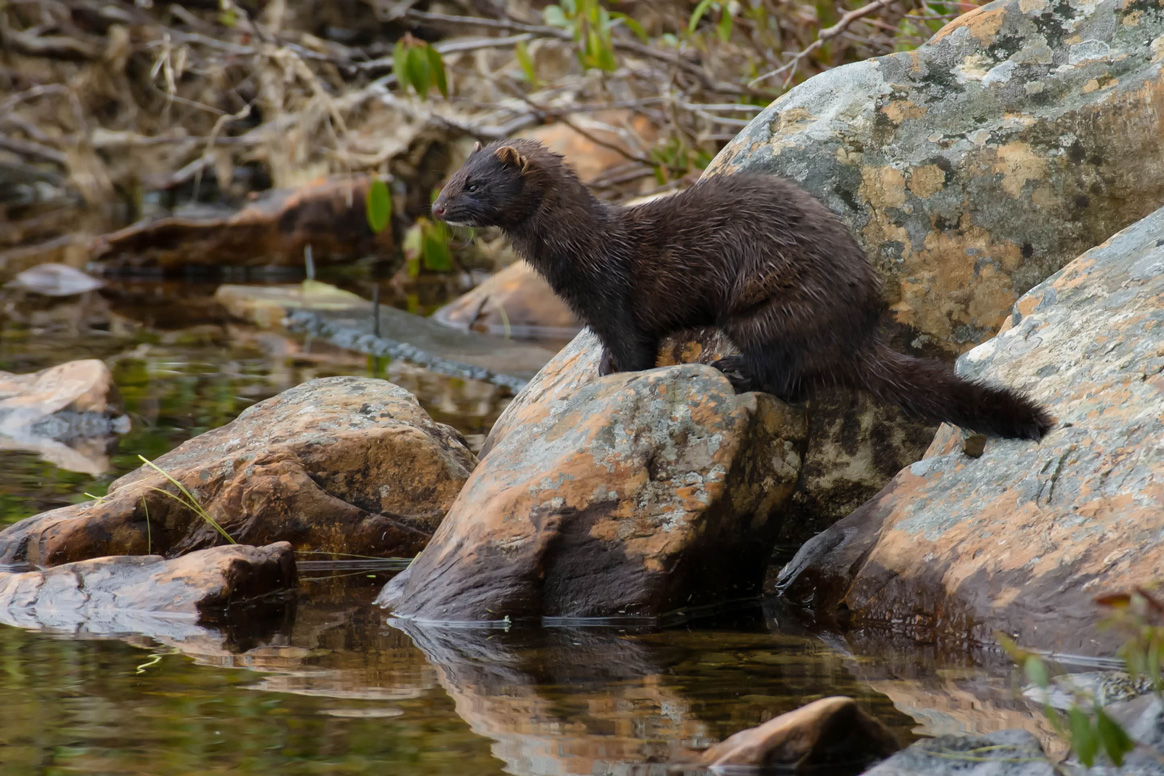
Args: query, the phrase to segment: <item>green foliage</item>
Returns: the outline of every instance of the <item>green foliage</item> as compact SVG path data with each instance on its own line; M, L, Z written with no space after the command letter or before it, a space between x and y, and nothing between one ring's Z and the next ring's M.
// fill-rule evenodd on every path
M1161 658L1164 651L1164 604L1152 592L1138 587L1134 592L1100 597L1097 602L1111 611L1100 626L1105 629L1123 630L1127 635L1119 652L1132 676L1148 676L1159 694L1164 690L1161 680ZM1090 768L1101 753L1117 767L1123 764L1125 756L1137 746L1120 724L1110 717L1094 697L1073 703L1065 714L1044 702L1044 713L1053 728L1067 739L1080 762ZM1021 648L1012 640L1001 634L996 634L999 643L1015 662L1021 665L1029 682L1045 691L1051 686L1051 673L1046 662L1040 655Z
M701 0L692 13L689 19L688 26L688 34L695 34L701 20L709 10L714 9L720 13L720 19L716 27L717 35L721 41L726 42L731 38L733 27L733 4L717 2L710 0Z
M532 87L536 89L539 83L536 74L531 55L525 41L520 41L515 48L515 54L518 62L526 79Z
M624 14L609 11L597 0L563 0L559 4L547 6L543 12L545 24L571 31L578 46L579 61L585 68L612 71L618 67L612 36L615 24L622 23L637 34L645 37L645 33L639 25Z
M430 220L422 217L410 228L405 236L403 248L406 259L406 264L409 275L416 278L423 269L434 272L447 272L453 269L447 225L442 222Z
M428 43L406 34L396 42L393 53L394 74L401 89L411 88L421 100L427 97L434 86L442 96L448 98L448 87L446 70L440 53Z
M373 233L379 234L389 225L392 211L392 204L391 195L386 183L377 177L371 181L365 200L366 220Z
M231 544L238 544L209 513L201 503L192 495L188 489L167 472L143 456L138 456L142 463L160 474L171 484L177 488L180 494L175 494L162 488L151 488L155 491L170 498L191 510L221 535Z
M667 182L671 178L702 170L711 162L713 155L700 148L692 146L680 137L676 137L661 143L651 150L651 159L656 163L655 174L657 182L661 185Z

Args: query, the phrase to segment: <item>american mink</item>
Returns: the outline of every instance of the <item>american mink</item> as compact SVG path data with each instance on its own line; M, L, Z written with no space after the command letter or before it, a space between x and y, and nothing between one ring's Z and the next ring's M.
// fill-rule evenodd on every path
M878 328L882 302L879 278L843 222L809 193L776 176L744 174L707 177L675 196L631 207L609 205L596 200L561 158L532 140L516 139L479 146L449 181L432 206L434 216L455 225L499 226L515 247L601 340L604 347L600 374L653 368L662 336L688 327L715 326L724 331L741 353L715 362L738 390L763 390L789 401L800 401L819 387L835 385L864 390L925 420L948 422L990 435L1038 440L1054 425L1047 412L1022 394L959 377L948 363L904 355L890 348Z

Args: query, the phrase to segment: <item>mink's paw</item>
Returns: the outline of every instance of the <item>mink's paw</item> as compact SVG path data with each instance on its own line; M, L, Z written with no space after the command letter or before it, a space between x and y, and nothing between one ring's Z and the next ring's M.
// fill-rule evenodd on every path
M711 366L722 372L732 385L738 394L760 389L755 381L754 377L748 369L745 359L740 356L729 356L713 362Z
M601 355L598 373L600 377L604 377L619 371L614 363L613 357L610 351L604 348Z

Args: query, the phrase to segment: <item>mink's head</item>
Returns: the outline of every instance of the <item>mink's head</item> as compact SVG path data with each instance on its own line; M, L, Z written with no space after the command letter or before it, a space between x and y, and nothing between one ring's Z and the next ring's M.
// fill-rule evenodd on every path
M509 227L516 226L533 214L542 203L547 173L560 167L560 157L548 151L534 140L514 139L477 147L464 164L449 180L431 207L434 217L452 224L476 227L494 226Z

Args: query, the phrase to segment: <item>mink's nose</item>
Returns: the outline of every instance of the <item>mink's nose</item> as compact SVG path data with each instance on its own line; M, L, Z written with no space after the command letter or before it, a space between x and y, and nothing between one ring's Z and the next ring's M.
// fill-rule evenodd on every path
M432 206L432 213L435 218L443 220L445 213L445 205L438 199Z

